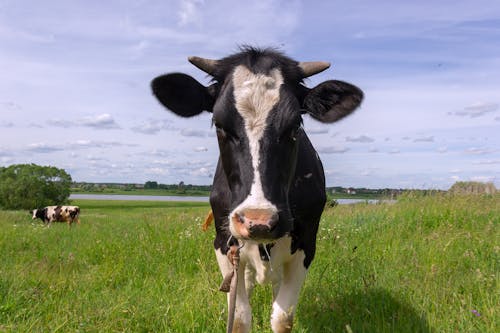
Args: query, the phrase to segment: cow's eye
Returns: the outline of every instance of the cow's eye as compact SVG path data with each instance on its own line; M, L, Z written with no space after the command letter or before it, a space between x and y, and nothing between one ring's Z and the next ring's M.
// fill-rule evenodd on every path
M215 124L216 129L216 133L219 140L230 140L234 142L239 142L239 139L237 135L233 132L230 130L222 128L222 127Z
M300 125L298 126L293 126L288 132L288 138L293 141L295 141L297 140L297 136L300 129Z
M297 140L297 136L300 129L300 126L292 126L281 134L281 135L278 139L278 143L283 142L295 141Z

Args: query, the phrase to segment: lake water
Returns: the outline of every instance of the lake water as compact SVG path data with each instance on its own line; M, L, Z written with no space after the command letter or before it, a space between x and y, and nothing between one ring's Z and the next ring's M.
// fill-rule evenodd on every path
M76 199L99 200L118 200L141 201L171 201L194 202L209 202L209 197L181 196L165 196L143 195L126 195L104 194L71 194L69 199ZM377 200L355 199L336 199L339 204L350 204L363 202L374 203L380 202Z
M114 200L137 201L171 201L194 202L209 202L208 197L182 196L165 196L143 195L126 195L104 194L71 194L69 199L76 199L99 200Z

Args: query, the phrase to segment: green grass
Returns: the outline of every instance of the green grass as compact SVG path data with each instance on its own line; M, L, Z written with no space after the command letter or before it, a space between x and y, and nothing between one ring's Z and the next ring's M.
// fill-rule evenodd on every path
M69 228L64 224L56 224L49 228L32 222L28 213L20 211L0 211L0 332L220 332L225 330L226 296L217 290L221 280L212 248L213 230L203 233L200 226L209 208L205 203L138 202L74 200L82 208L81 225ZM317 255L302 291L294 327L296 332L499 332L499 246L500 198L483 196L419 196L405 195L395 204L370 204L342 205L325 211L318 236ZM257 288L253 296L253 332L270 332L271 288L267 286Z

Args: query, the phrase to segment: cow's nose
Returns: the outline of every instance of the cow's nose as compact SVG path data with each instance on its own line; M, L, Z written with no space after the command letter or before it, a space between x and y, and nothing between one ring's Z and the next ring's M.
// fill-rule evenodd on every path
M264 209L246 209L241 211L236 214L237 222L243 224L248 231L250 237L262 237L266 238L270 236L269 235L275 228L278 224L279 219L279 215L275 211Z

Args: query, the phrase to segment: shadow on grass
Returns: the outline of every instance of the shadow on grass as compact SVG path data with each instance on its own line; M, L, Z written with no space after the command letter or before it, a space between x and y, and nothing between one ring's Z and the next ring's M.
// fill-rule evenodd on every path
M433 332L423 314L416 311L410 304L406 304L397 299L384 289L369 289L332 297L328 293L320 294L308 287L304 292L299 303L300 312L298 326L309 332L351 332L355 333L364 332L370 333L385 332L417 332L428 333Z

